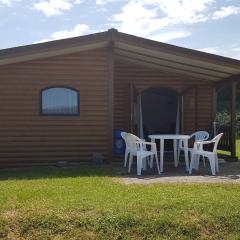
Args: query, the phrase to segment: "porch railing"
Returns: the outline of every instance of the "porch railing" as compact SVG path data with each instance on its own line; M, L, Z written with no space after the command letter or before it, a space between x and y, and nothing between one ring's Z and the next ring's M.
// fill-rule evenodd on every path
M231 127L228 125L217 125L216 127L216 131L217 135L219 133L223 133L223 135L219 143L218 148L219 150L230 151L231 151Z

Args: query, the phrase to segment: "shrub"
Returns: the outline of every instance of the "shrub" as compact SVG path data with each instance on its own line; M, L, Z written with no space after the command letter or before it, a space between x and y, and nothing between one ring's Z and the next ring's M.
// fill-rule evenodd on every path
M231 120L231 116L229 112L225 110L225 111L218 112L216 115L216 120L217 124L221 126L225 125L229 125ZM239 110L236 114L236 136L239 137L240 135L240 112Z

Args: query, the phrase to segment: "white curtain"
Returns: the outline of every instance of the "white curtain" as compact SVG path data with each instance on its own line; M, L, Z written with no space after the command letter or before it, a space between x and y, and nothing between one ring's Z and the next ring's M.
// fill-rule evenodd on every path
M78 112L78 93L74 90L66 88L51 88L44 90L42 93L42 113L47 114L77 114Z

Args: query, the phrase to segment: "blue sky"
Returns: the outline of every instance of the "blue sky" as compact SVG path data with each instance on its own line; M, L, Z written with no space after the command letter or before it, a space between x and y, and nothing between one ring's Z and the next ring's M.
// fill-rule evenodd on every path
M189 48L200 50L234 58L240 59L240 0L27 0L0 0L0 30L1 34L0 41L0 49L47 41L83 35L106 30L110 28L116 28L120 31L135 35Z

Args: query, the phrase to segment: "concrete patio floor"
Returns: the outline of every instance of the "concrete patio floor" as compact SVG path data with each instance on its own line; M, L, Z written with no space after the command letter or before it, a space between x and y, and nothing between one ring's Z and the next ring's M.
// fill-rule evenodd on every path
M166 161L164 164L164 171L161 175L157 175L156 169L150 170L146 170L148 171L142 173L142 176L137 177L136 173L135 162L132 169L131 174L128 174L126 168L118 167L119 173L122 177L121 177L120 181L126 184L141 184L164 183L240 183L240 162L226 162L220 158L219 162L219 166L220 172L215 176L211 175L210 167L208 161L206 161L206 167L204 167L202 162L200 163L200 167L199 171L193 171L193 175L189 175L187 171L186 173L184 162L182 161L176 169L173 165L173 161Z

